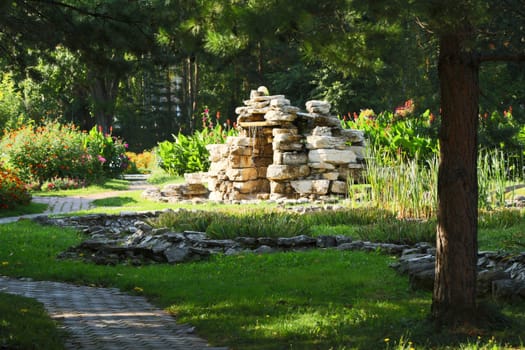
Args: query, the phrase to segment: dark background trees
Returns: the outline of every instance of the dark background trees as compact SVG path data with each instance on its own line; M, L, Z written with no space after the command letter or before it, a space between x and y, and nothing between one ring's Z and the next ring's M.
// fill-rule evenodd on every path
M429 108L437 115L439 111L437 63L438 37L421 28L425 9L410 3L393 2L375 6L359 1L239 1L162 1L130 2L121 0L77 1L52 1L20 0L3 4L0 25L2 59L1 65L4 72L11 72L10 78L24 100L24 110L9 118L26 117L36 119L46 116L60 117L78 124L87 129L96 124L130 139L135 150L151 147L180 130L190 132L200 125L199 117L205 106L221 113L221 121L234 120L234 109L251 90L260 85L267 85L271 92L286 94L296 106L313 97L331 100L333 113L342 115L362 109L391 110L411 97L420 111ZM490 113L512 106L518 119L522 114L524 69L515 63L495 63L480 70L482 112ZM490 15L492 29L506 27L510 42L520 43L510 12L497 8L498 17ZM509 44L494 42L485 43L495 52Z

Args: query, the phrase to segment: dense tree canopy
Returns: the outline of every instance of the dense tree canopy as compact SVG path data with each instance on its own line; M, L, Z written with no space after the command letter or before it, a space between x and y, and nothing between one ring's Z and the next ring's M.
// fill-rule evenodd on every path
M0 63L20 97L19 108L10 119L52 116L75 122L87 130L95 123L137 140L137 149L151 146L180 130L189 132L199 125L197 121L205 105L221 113L223 121L234 118L234 109L252 88L266 84L272 92L285 93L297 105L302 105L309 98L326 98L332 103L334 113L342 115L369 107L377 111L392 109L409 99L414 99L419 109L432 109L437 115L439 104L437 67L438 39L432 33L430 17L440 21L450 15L439 2L432 9L412 1L373 2L353 1L228 1L202 0L189 3L185 1L142 1L106 0L90 1L19 0L3 3L0 13ZM524 69L514 63L495 63L481 70L482 107L487 113L513 105L516 115L522 114L519 102L523 92ZM480 1L478 21L489 21L482 40L476 42L495 53L521 40L512 13L506 5ZM489 41L497 33L509 36L506 41ZM485 10L488 5L499 7Z

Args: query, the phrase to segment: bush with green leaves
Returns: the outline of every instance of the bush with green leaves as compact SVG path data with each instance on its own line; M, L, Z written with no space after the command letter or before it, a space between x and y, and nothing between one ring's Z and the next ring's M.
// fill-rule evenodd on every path
M124 171L127 166L127 158L125 154L125 144L121 141L104 134L94 128L88 133L82 132L72 124L62 124L56 121L46 121L40 126L26 125L16 130L11 131L4 135L0 143L3 154L2 155L11 167L16 169L23 182L30 183L35 183L39 186L54 179L70 179L77 182L94 183L108 177L114 177Z
M122 140L109 134L103 134L102 129L94 126L83 139L83 145L84 147L90 155L97 158L101 165L102 171L105 177L114 178L125 172L129 164L129 159L126 153L128 145Z
M103 174L100 162L97 158L88 153L83 143L85 136L74 125L64 125L55 121L46 122L41 126L26 125L5 135L1 143L2 148L11 166L18 169L21 179L27 183L35 182L41 185L46 181L55 178L75 178L89 180L89 182L101 178Z
M236 134L236 130L228 125L224 128L218 121L214 123L209 116L209 111L206 107L202 115L202 130L195 131L193 135L184 135L180 131L178 135L173 135L174 142L166 141L158 143L157 152L159 160L159 166L165 171L171 175L182 175L185 173L190 173L202 171L207 171L210 165L209 153L205 145L214 144L223 144L228 136Z
M0 209L11 209L18 205L28 205L31 199L31 196L27 190L24 183L12 170L5 168L3 164L0 161Z
M438 148L437 135L439 127L439 121L430 110L426 110L422 115L414 115L414 105L412 100L408 100L403 106L396 108L395 112L386 111L376 114L373 110L369 109L362 110L359 114L355 113L343 117L341 123L344 128L348 128L362 130L368 139L370 144L377 148L389 153L402 155L404 157L412 159L417 155L420 159L424 160L437 153Z

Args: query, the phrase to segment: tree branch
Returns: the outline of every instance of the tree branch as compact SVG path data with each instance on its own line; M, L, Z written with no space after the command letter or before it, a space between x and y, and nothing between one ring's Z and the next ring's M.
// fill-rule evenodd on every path
M61 7L68 9L83 15L89 16L95 18L99 18L107 20L129 24L133 24L135 25L141 23L141 21L132 19L128 16L123 17L119 17L113 16L107 13L87 10L88 9L68 4L60 1L52 0L30 0L38 3L42 3L54 6Z
M479 62L505 62L503 61L510 62L525 62L525 53L521 54L500 54L494 53L496 54L484 54L480 55L479 60Z

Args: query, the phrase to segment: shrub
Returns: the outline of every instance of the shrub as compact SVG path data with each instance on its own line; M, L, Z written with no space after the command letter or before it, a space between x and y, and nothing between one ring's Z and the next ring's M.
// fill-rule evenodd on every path
M414 107L413 102L410 100L403 106L396 108L394 113L387 111L380 113L376 115L373 110L369 109L362 110L360 114L347 115L342 118L341 123L344 128L361 129L372 144L383 152L403 155L403 157L413 159L418 155L420 159L424 160L436 153L438 148L437 135L439 124L439 120L428 110L418 116L413 113Z
M194 172L205 171L209 168L210 163L209 159L209 153L206 148L207 143L200 132L196 132L193 136L186 136L180 133L177 136L173 135L175 142L164 141L158 144L158 153L160 160L160 167L170 175L181 175Z
M86 182L78 179L64 178L59 178L57 177L46 181L40 186L40 190L45 192L46 191L54 191L61 190L76 189L81 188L86 186Z
M219 220L215 220L210 223L206 232L210 237L219 239L234 238L239 236L254 237L290 237L303 234L308 235L311 233L310 226L302 219L300 215L291 213L284 213L273 211L264 211L254 212L256 211L233 215L225 215Z
M124 172L128 167L129 163L129 159L125 153L128 147L127 143L120 139L109 134L104 134L101 129L94 126L83 140L83 145L89 154L100 162L103 174L107 177L112 178L116 177Z
M23 181L11 170L6 169L0 161L0 209L11 209L18 205L25 205L30 204L31 196L27 190Z
M202 121L203 129L200 131L196 131L193 135L187 136L179 132L178 136L173 134L174 142L166 141L159 143L157 150L159 158L159 166L171 175L181 175L188 173L203 171L207 171L210 164L208 151L205 145L212 144L219 144L224 143L227 137L236 133L236 130L228 125L224 128L218 123L219 117L217 113L217 122L215 125L210 117L208 108L206 108L202 114Z
M375 224L363 226L357 229L357 234L361 239L366 241L383 242L412 245L419 242L428 242L435 245L436 225L437 225L435 220L391 220L389 221L381 221Z
M303 215L303 219L309 226L318 225L327 225L331 226L342 225L367 225L382 221L394 219L395 215L391 212L383 209L373 209L366 207L361 208L347 209L332 211L326 210L308 213Z
M12 167L18 169L20 177L26 182L36 182L42 185L45 181L55 178L75 178L92 181L102 176L101 168L98 160L88 153L83 146L84 135L73 125L63 125L55 121L50 121L39 127L28 125L7 134L2 141L2 148L5 152Z
M99 181L106 177L113 177L121 173L128 166L125 154L126 145L122 141L108 135L104 135L95 128L88 133L81 132L74 124L61 124L56 121L47 121L41 126L27 125L6 134L0 143L10 165L17 170L21 179L27 183L37 183L39 187L46 182L52 182L56 179L74 179L80 183L91 183Z

